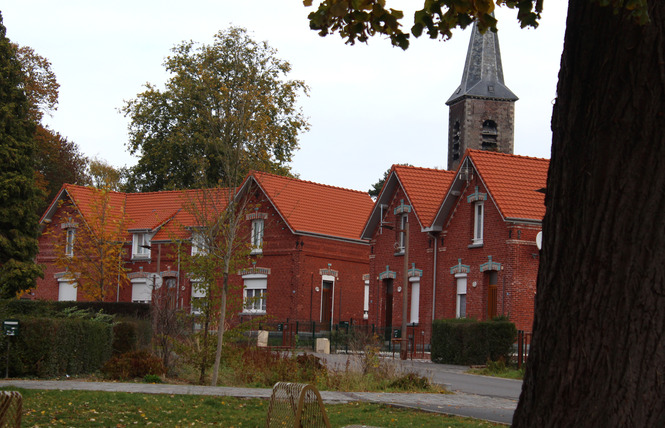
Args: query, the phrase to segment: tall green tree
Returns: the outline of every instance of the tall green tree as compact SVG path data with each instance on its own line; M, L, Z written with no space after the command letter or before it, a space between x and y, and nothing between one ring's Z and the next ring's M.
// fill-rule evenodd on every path
M175 47L163 65L171 75L163 91L149 84L145 90L123 107L124 114L130 118L128 149L140 158L133 171L137 187L144 191L217 186L219 181L236 186L248 170L253 169L282 174L289 173L288 163L298 146L298 134L308 129L308 122L296 104L299 95L308 91L303 81L286 79L291 69L289 63L278 59L275 51L266 43L252 40L245 29L232 27L216 34L212 45L185 42ZM232 160L239 164L241 174L237 176L229 172L229 154L238 150L243 155Z
M56 195L64 183L84 185L89 183L86 175L87 159L81 152L77 144L69 140L41 123L44 115L51 115L57 108L59 92L59 84L48 60L37 53L30 47L14 45L24 78L23 88L29 104L29 116L37 125L35 131L35 138L37 145L35 164L37 184L43 192L43 198L37 209L37 213L41 215Z
M533 339L522 393L512 424L518 427L665 426L665 266L665 222L661 219L665 208L665 169L662 164L665 157L665 59L665 3L661 0L569 0L567 27L552 122L553 142L546 196L546 213L543 223L544 240L538 277ZM373 21L385 4L384 0L326 0L310 18L311 26L323 32L338 31L351 42L374 32L389 34L396 27L387 20L385 29ZM488 13L494 6L491 1L426 0L424 9L416 13L412 34L417 36L426 28L432 36L448 37L450 28L467 25L474 16L492 27ZM542 0L500 0L496 3L517 7L523 24L534 23L542 7Z
M34 286L36 278L43 273L34 261L38 248L38 219L36 211L41 193L35 183L34 164L35 141L34 136L35 125L30 116L30 106L25 93L25 81L15 47L6 36L6 31L0 13L0 158L3 164L0 170L0 255L0 297L8 298Z

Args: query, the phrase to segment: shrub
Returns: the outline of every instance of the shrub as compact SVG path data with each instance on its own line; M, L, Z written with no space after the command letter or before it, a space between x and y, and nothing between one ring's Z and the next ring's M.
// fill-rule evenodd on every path
M427 377L421 377L416 374L411 372L412 373L407 373L390 382L388 386L395 389L406 391L418 391L427 390L431 388L430 382Z
M488 360L509 359L517 333L514 323L503 320L480 322L468 319L450 319L448 320L437 320L433 323L432 342L432 361L439 363L467 365L472 364L483 364Z
M164 375L166 371L161 359L147 351L140 350L126 353L112 358L103 366L102 371L107 377L117 380L125 380L137 378L144 378L148 375Z
M124 319L114 324L113 333L113 342L112 347L113 351L113 355L119 355L133 351L147 348L150 344L152 328L149 320L129 319Z
M42 318L18 317L20 325L19 334L14 337L0 337L1 346L6 347L7 341L11 341L11 351L9 357L9 370L12 376L29 376L48 377L84 374L97 371L111 355L112 328L109 317L95 317L87 319L77 316L65 318Z

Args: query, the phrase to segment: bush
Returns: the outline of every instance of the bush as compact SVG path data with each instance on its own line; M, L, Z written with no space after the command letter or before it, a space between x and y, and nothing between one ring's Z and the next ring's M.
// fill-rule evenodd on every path
M432 339L432 350L431 357L433 362L460 365L483 364L488 360L509 359L513 344L517 336L517 332L514 324L505 320L480 322L468 319L451 319L447 320L435 320L433 324Z
M55 316L69 308L73 307L95 313L103 312L110 315L115 315L140 319L149 319L150 315L150 305L143 303L117 302L80 302L10 299L0 299L0 317L7 318L21 316L29 316L46 318Z
M132 351L110 359L102 368L102 372L111 379L118 380L127 380L137 378L144 378L149 375L164 375L166 371L161 359L147 351Z
M427 390L431 388L430 382L427 377L421 377L414 373L408 373L399 377L391 382L388 386L395 389L406 391L418 391Z
M97 371L111 355L112 329L109 318L105 317L86 319L78 317L62 318L41 318L17 317L20 323L19 334L14 337L2 336L0 346L7 347L7 341L10 341L9 366L9 371L12 376L28 376L49 377L84 374Z
M125 319L114 324L113 331L113 342L112 347L114 356L119 355L133 351L148 348L150 344L152 328L149 320Z

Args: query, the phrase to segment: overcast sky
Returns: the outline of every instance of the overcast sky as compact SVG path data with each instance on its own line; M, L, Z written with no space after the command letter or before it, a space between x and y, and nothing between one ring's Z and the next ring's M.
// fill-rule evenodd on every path
M128 120L117 111L126 101L135 97L147 81L161 88L167 77L162 64L172 47L185 39L210 44L215 33L232 25L247 28L256 40L265 40L278 51L278 56L294 66L290 77L304 80L311 87L310 97L299 100L312 130L302 135L291 168L304 180L367 191L394 162L426 167L446 168L448 112L445 102L460 83L471 28L456 32L449 42L433 41L424 36L415 40L406 52L392 46L383 36L372 39L369 44L345 45L338 35L322 38L309 29L307 16L314 8L303 8L301 0L118 0L110 2L83 0L4 0L1 9L8 38L19 45L27 45L49 60L61 86L58 111L47 121L50 127L78 145L86 156L101 158L116 166L133 165L136 161L126 150ZM551 145L550 121L562 48L567 1L547 0L539 29L520 29L515 12L504 8L497 11L505 83L521 99L516 103L515 154L549 158ZM422 4L422 0L393 0L387 5L405 11L408 30L414 4Z

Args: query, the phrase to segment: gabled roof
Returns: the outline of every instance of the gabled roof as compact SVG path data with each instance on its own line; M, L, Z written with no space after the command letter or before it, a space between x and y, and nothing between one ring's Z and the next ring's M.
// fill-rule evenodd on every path
M152 239L153 241L162 240L182 239L190 237L185 229L199 226L205 215L214 212L221 212L227 205L229 189L198 189L196 190L170 191L139 193L132 193L108 192L109 213L111 221L104 222L109 228L113 228L117 221L124 220L125 235L123 239L130 239L132 231L156 232ZM42 218L40 224L47 222L52 218L58 206L59 201L68 196L80 212L83 219L90 224L98 209L101 191L93 188L75 185L65 184Z
M467 150L458 170L454 180L447 193L434 221L435 225L440 228L455 204L460 193L466 185L469 174L477 174L489 193L488 197L493 201L504 220L536 222L541 222L545 213L544 194L538 190L545 189L549 164L549 160L480 150Z
M404 202L412 206L413 211L422 229L426 230L430 227L448 189L455 176L455 172L444 170L398 165L393 165L364 228L362 237L370 240L381 221L381 205L389 205L398 187L400 185L409 200Z
M364 192L336 187L267 173L252 171L243 183L238 193L240 197L250 190L250 186L255 183L263 192L293 233L325 236L350 240L359 240L366 217L372 208L373 202L369 195Z

